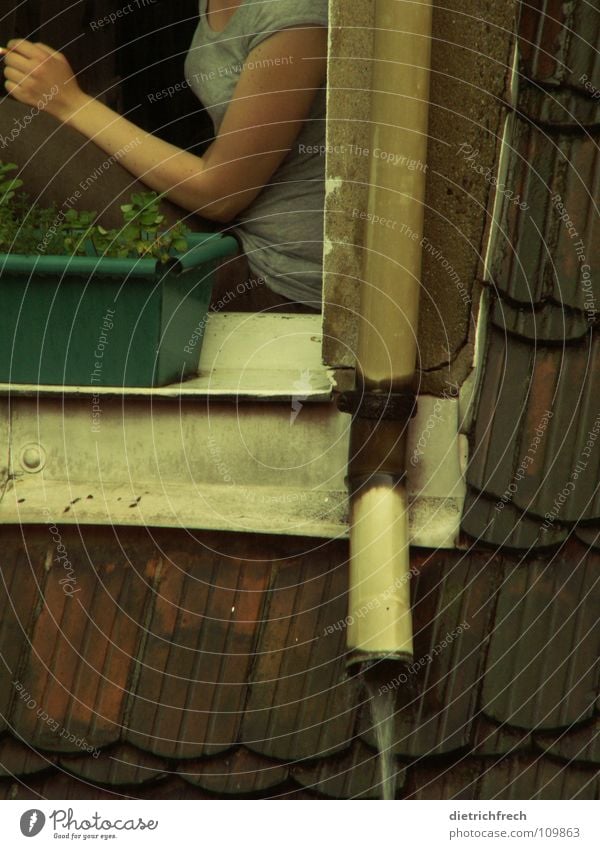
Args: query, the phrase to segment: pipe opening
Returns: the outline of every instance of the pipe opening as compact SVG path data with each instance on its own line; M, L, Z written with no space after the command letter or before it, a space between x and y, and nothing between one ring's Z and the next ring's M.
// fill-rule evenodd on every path
M398 689L405 684L407 685L413 677L409 671L413 660L412 656L406 653L369 656L365 653L358 652L347 661L347 670L350 675L358 677L367 684L372 685L377 684L379 688Z

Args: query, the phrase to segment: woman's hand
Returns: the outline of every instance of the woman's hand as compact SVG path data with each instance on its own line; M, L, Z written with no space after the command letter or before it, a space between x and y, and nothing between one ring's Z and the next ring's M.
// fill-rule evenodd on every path
M64 121L80 107L86 96L78 85L75 75L66 57L61 53L42 43L33 43L26 40L12 39L2 51L5 63L4 71L6 91L17 100L27 105L43 109L59 120Z

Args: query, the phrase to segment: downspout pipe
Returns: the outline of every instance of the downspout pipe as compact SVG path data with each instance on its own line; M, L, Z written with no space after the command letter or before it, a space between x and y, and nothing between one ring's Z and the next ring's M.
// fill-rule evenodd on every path
M366 221L359 332L354 390L337 396L339 409L352 415L347 481L350 499L350 577L348 631L348 665L371 665L384 659L411 662L413 651L410 593L410 568L407 479L407 430L416 407L417 330L420 292L428 127L432 0L376 0L371 115L369 204Z

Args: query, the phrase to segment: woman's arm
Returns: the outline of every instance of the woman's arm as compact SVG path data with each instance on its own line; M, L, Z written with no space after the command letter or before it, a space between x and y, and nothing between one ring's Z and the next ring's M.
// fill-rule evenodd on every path
M66 58L46 45L20 40L10 40L5 57L5 89L18 100L32 107L45 102L45 111L84 134L110 155L118 155L120 163L145 184L185 209L220 222L229 222L260 193L292 146L309 113L317 88L323 83L326 73L327 31L324 27L297 27L280 31L269 37L253 50L241 75L217 137L203 157L199 157L149 134L81 90Z

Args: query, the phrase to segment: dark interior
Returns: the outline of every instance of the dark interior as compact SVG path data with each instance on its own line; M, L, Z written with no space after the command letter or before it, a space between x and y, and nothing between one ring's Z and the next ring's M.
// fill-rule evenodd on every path
M213 136L212 123L195 95L184 85L171 97L154 99L149 96L170 86L176 86L184 81L183 68L185 57L197 23L198 0L132 0L128 3L118 0L83 0L70 4L57 0L11 0L9 11L4 4L0 14L0 42L4 44L13 37L43 42L66 54L78 75L83 89L98 97L143 128L174 144L200 153Z

